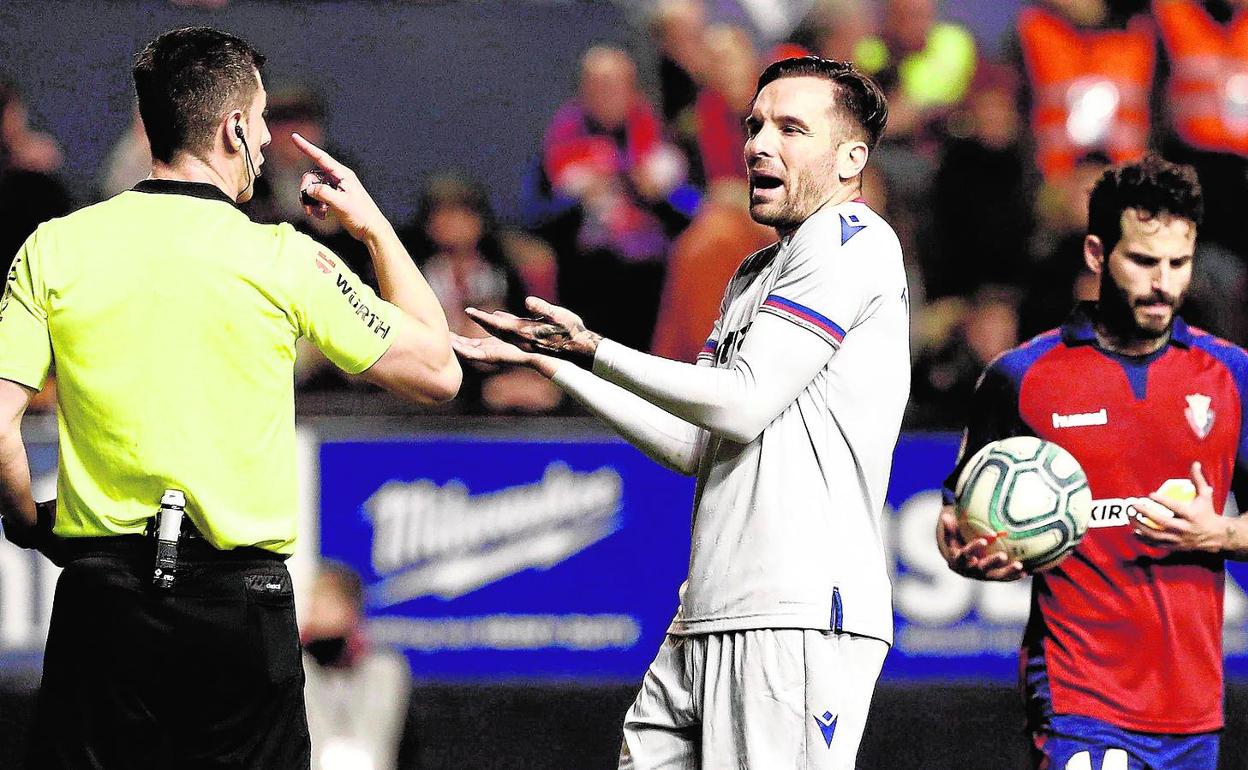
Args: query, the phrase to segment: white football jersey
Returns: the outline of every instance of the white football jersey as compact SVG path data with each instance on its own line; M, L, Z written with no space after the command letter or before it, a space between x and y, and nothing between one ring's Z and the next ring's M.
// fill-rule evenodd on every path
M899 240L889 225L860 200L819 210L792 235L746 259L728 286L718 321L702 355L718 367L730 367L759 313L771 313L821 337L836 353L798 396L752 443L740 444L711 436L702 454L695 497L690 571L670 633L692 634L762 628L798 628L843 631L892 641L891 590L884 551L882 509L910 382L908 293Z

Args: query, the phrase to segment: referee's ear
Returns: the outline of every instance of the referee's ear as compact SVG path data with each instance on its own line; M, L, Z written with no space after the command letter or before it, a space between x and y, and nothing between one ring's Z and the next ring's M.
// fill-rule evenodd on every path
M234 152L239 152L243 150L245 135L245 129L243 125L243 111L235 109L227 114L219 127L224 142L224 146Z

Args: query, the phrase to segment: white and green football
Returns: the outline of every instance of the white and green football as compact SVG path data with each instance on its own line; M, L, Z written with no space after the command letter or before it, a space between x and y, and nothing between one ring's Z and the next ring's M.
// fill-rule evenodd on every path
M1085 473L1073 456L1057 444L1033 437L1019 436L992 442L980 449L964 467L955 489L957 515L961 534L968 541L981 537L990 539L989 553L1004 550L1031 572L1043 571L1056 565L1077 546L1087 531L1092 505L1092 499Z

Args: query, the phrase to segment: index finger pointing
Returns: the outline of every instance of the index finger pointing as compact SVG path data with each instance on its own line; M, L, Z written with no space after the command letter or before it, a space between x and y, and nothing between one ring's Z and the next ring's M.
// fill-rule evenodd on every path
M310 142L296 132L290 135L297 148L312 160L321 168L336 175L340 167L337 161L324 150Z

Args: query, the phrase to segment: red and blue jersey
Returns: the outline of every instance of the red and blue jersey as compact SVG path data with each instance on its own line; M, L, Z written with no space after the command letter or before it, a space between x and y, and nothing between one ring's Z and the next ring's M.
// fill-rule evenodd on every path
M1032 435L1058 444L1071 452L1085 470L1094 499L1093 520L1084 541L1060 565L1033 578L1031 614L1023 642L1021 672L1031 725L1043 730L1052 714L1086 715L1137 732L1188 734L1217 730L1223 725L1222 646L1224 562L1222 556L1199 552L1174 552L1145 544L1131 533L1129 499L1156 492L1168 480L1189 478L1191 462L1199 460L1219 507L1243 473L1248 447L1244 403L1248 390L1248 352L1175 319L1168 344L1146 357L1127 357L1099 347L1090 316L1095 309L1081 305L1062 328L1044 334L994 360L978 384L961 462L989 442L1013 435Z

